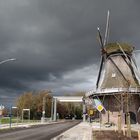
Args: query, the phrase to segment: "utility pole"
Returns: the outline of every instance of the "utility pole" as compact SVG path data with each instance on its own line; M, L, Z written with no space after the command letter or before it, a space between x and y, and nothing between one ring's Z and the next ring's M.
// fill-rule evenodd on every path
M122 122L121 119L122 121L121 117L122 119L121 114L119 110L118 119L118 132L120 135L122 126L121 125Z
M118 132L120 135L122 128L122 124L126 122L124 122L124 118L123 111L124 113L123 108L124 108L123 105L124 101L123 103L123 94L125 93L121 93L120 96L120 102L121 100L120 104L121 102L120 106L120 110L118 114Z
M126 117L127 129L127 137L131 137L131 126L130 119L129 106L129 93L127 91L126 100L126 111L127 109L126 113Z
M83 122L87 121L86 120L86 108L85 99L83 97Z
M53 121L53 117L54 105L54 100L52 96L52 100L50 101L52 101L51 110L51 121Z
M42 117L45 118L45 110L46 106L45 108L46 104L46 97L44 95L43 100L43 108Z
M54 98L54 110L53 121L56 121L57 120L56 116L57 110L57 98Z
M131 124L130 119L129 106L129 94L130 82L131 81L127 80L128 86L126 94L125 92L125 97L126 109L125 114L126 112L126 117L127 131L127 137L131 137Z
M12 106L10 106L10 113L9 115L10 119L9 126L11 129L12 125Z

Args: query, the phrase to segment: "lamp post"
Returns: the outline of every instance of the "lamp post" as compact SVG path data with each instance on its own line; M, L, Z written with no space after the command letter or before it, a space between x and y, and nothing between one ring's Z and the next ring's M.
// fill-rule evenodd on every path
M6 59L2 61L0 61L0 65L7 62L17 60L14 58L9 58L11 59ZM11 127L12 119L11 121L12 113L12 105L10 108L10 129Z
M51 102L52 100L51 104L52 102L51 107L51 121L53 121L53 115L54 105L54 101L53 96Z
M46 94L43 98L43 102L42 113L41 123L44 123L45 121L45 114L46 106L45 108L46 104L46 96L47 96Z
M51 99L50 97L48 98L47 97L49 94L50 93L52 92L49 92L47 93L43 96L43 101L42 112L41 123L44 123L45 121L46 107L46 105L47 99ZM52 114L52 109L51 112Z
M3 110L5 107L2 105L0 105L0 126L1 128L1 123Z
M9 58L11 59L7 59L0 62L0 64L1 64L11 61L15 61L17 59L13 58Z
M9 118L10 116L9 126L11 129L12 125L12 106L10 106L10 111Z
M56 121L57 120L56 116L57 110L57 98L54 98L54 110L53 121Z
M86 107L85 98L83 97L82 101L83 99L83 122L87 121L86 120Z

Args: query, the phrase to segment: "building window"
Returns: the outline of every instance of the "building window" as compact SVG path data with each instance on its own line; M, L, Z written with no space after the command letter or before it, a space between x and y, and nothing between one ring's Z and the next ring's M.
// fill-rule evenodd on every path
M112 73L112 78L115 78L116 77L116 73Z

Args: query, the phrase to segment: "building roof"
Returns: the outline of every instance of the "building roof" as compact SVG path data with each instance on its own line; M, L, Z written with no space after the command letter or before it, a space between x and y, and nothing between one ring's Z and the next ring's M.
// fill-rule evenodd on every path
M105 48L106 53L109 54L117 52L122 52L120 49L119 44L124 51L125 52L129 54L131 54L133 52L134 48L134 47L129 44L125 43L118 43L120 44L116 43L110 43L106 45Z

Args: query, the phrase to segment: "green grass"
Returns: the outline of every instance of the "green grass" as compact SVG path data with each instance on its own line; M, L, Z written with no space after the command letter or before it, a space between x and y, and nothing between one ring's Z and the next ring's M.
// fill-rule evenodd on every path
M0 124L9 124L10 122L10 118L8 117L2 117L4 118L0 118ZM22 121L19 117L18 119L18 121L16 117L12 117L11 121L12 119L12 123L22 123ZM40 122L40 120L31 120L25 119L24 118L23 123L27 123L30 122L31 123Z
M10 123L10 119L9 117L4 117L6 118L0 118L0 120L1 124L5 124ZM16 123L17 122L17 118L13 117L11 120L12 120L12 123Z
M9 123L9 118L1 118L1 124L4 124Z

